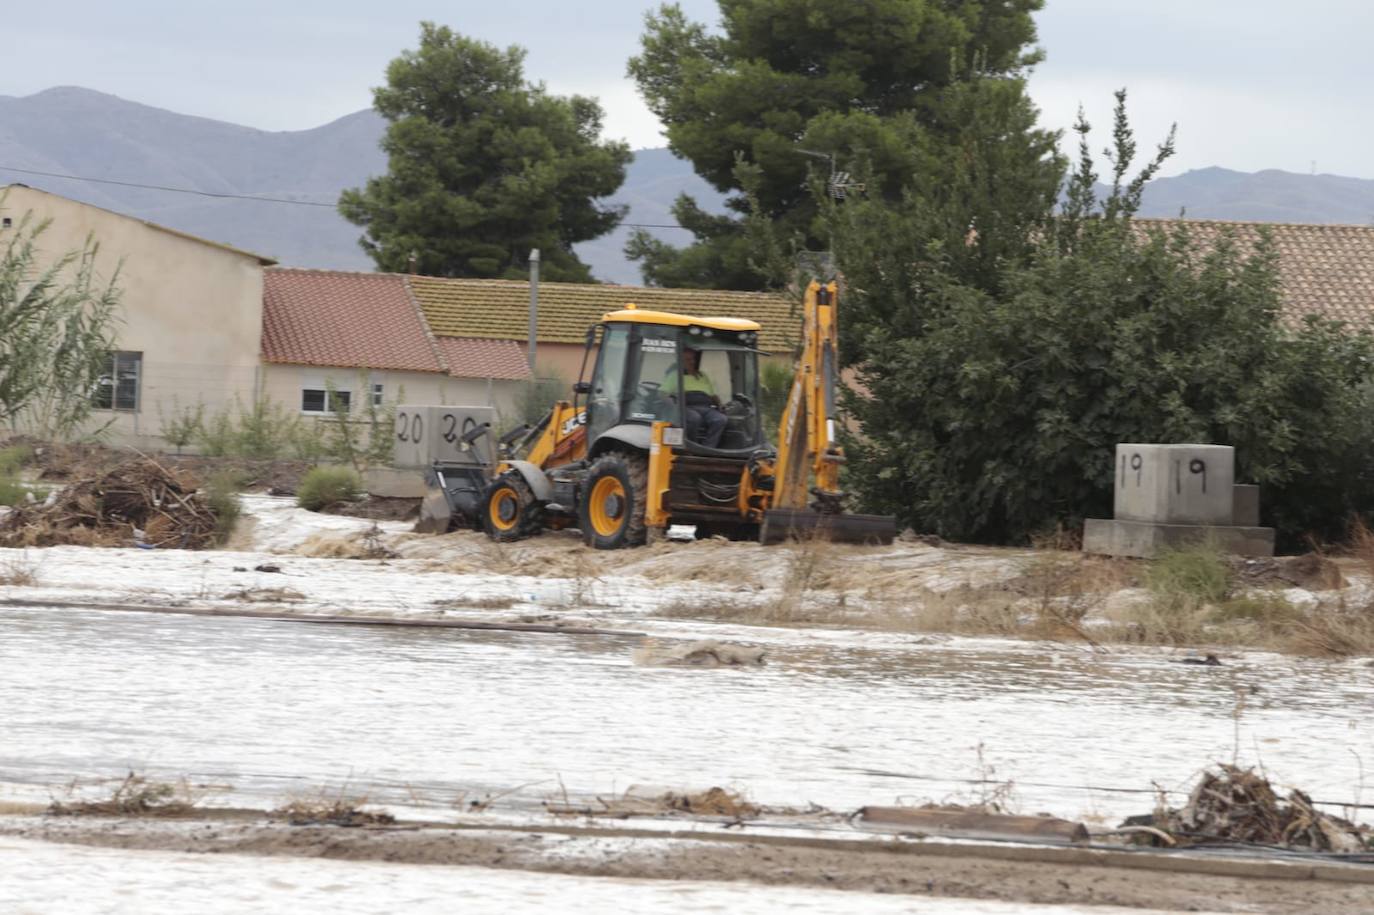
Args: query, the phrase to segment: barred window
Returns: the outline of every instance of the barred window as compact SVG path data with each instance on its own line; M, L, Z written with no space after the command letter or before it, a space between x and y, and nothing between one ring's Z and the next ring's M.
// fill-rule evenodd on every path
M142 352L116 351L107 355L105 366L97 383L93 398L95 409L127 411L138 411L141 382Z

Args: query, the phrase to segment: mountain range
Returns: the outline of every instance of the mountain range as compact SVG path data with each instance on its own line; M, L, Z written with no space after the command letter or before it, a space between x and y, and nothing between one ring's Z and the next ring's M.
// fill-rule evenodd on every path
M356 243L361 231L341 218L333 206L340 192L386 170L386 160L378 145L386 123L369 109L309 130L273 132L162 110L84 88L60 87L25 97L0 97L0 184L21 183L275 258L287 265L352 270L371 270L372 263ZM1147 188L1141 215L1274 222L1374 224L1374 180L1324 175L1302 175L1274 170L1246 173L1215 167L1155 180ZM670 207L679 193L692 194L705 208L720 211L724 198L667 149L637 150L622 188L610 201L630 206L626 224L667 225L673 223ZM632 284L640 282L638 270L621 252L631 230L628 225L576 249L600 280ZM688 240L682 230L658 228L649 230L672 243ZM241 197L271 197L290 202L265 202Z

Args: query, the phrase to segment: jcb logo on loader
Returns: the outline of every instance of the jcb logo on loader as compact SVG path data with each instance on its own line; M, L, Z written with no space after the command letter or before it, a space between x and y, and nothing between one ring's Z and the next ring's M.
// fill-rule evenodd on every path
M560 435L565 436L572 433L579 426L585 425L586 421L586 410L581 410L575 415L564 421L560 428Z

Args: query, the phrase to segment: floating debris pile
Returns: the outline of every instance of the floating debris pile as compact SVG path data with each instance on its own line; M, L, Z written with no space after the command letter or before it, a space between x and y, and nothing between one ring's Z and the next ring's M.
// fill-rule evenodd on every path
M192 477L182 471L170 470L145 457L125 462L95 478L73 482L42 505L20 506L0 519L0 546L12 547L65 545L158 547L163 548L202 549L214 545L217 533L217 514Z
M1127 818L1122 830L1136 830L1136 837L1153 845L1182 846L1222 842L1306 849L1323 852L1356 853L1370 850L1371 830L1317 810L1309 796L1296 788L1282 799L1266 778L1252 770L1222 763L1216 771L1205 772L1182 808L1168 808L1163 805L1153 814Z

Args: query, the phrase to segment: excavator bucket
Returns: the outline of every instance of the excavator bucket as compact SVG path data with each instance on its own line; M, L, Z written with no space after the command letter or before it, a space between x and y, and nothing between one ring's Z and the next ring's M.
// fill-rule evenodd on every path
M765 544L774 544L790 540L820 539L838 543L878 544L891 544L897 534L894 516L817 512L812 510L779 508L765 512L759 540Z
M440 534L449 532L454 522L452 509L445 492L436 486L429 486L420 506L420 515L414 528L414 532Z
M414 530L420 533L443 533L456 528L480 527L480 505L486 482L485 472L481 467L439 462L426 472L426 494L421 504L420 515Z

